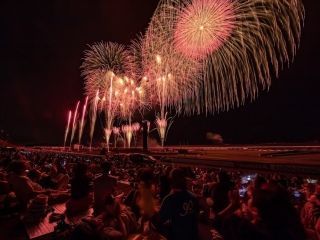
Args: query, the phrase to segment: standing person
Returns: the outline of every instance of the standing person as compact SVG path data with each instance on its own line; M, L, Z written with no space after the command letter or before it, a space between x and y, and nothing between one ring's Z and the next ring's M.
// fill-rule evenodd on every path
M26 210L29 202L39 194L45 194L49 196L49 201L52 203L61 201L70 196L67 192L48 189L42 188L38 183L31 180L27 175L27 168L28 162L24 161L13 161L9 166L10 171L7 177L8 183L10 187L15 193L20 204L22 210Z
M199 213L198 201L194 195L187 190L187 185L185 175L182 169L177 168L172 170L170 174L171 188L171 193L165 197L162 203L159 213L159 219L160 227L168 229L167 234L166 234L169 240L178 240L182 239L187 240L198 240L198 211Z
M104 161L101 165L102 170L102 174L94 179L93 189L94 195L94 208L95 214L99 214L104 208L104 204L106 197L108 197L114 194L116 185L117 185L117 180L116 178L109 175L109 173L111 169L111 165L108 161Z

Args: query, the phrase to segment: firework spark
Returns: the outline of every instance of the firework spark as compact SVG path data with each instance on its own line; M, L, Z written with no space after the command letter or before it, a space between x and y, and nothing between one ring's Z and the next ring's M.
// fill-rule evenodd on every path
M112 129L110 129L106 128L105 131L105 136L107 148L108 153L109 151L109 146L110 138L112 133Z
M83 132L83 130L85 123L85 118L87 106L88 100L88 96L87 96L84 104L83 107L82 115L79 128L79 132L78 141L79 145L81 144L81 140Z
M132 124L132 128L134 132L138 132L139 131L141 127L139 123L137 122Z
M72 111L70 109L68 116L67 124L66 126L64 140L64 147L65 149L66 141L68 136L70 125L72 115Z
M122 130L125 136L127 143L127 147L129 148L131 147L131 143L133 135L133 131L132 126L131 124L127 125L122 126Z
M173 118L169 118L168 119L167 114L165 114L164 117L160 116L157 116L156 118L155 125L156 123L156 128L158 132L160 138L161 146L164 147L164 144L166 140L168 132L170 128L172 123L173 123Z
M72 128L70 142L70 147L71 147L75 133L77 127L78 113L78 109L80 102L81 101L78 101L76 106L73 119Z
M161 144L162 148L164 145L165 140L167 125L167 119L165 118L157 118L156 120L156 124L159 135L160 136Z
M109 83L108 95L109 93L108 100L108 104L106 110L106 123L107 127L105 131L106 133L106 137L108 152L109 150L109 140L112 132L112 128L114 116L114 112L113 89L113 82L114 76L115 76L113 72L108 72L107 75L107 79L108 77L110 84Z
M147 132L149 135L151 123L149 122L151 121L147 121Z
M95 96L92 101L90 115L90 121L91 119L90 126L90 141L89 148L91 152L92 144L92 143L95 127L97 115L97 111L99 99L99 90L97 90Z
M134 138L135 148L137 145L137 136L139 131L141 127L139 123L137 122L136 122L132 124L133 140Z
M114 138L114 145L115 149L117 146L117 142L120 135L120 128L118 127L113 127L112 131Z
M119 114L123 119L127 119L130 123L133 113L139 108L143 108L145 106L144 97L144 92L141 86L136 86L136 81L125 76L123 77L125 78L118 78L118 80L117 93L120 104Z

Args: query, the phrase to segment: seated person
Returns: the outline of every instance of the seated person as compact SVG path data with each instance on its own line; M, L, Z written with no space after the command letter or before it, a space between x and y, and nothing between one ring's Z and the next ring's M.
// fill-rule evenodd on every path
M74 166L73 171L73 177L71 181L71 198L66 204L66 206L67 214L72 215L76 215L83 212L88 211L92 203L92 195L90 194L91 188L90 190L91 179L88 177L87 172L87 165L82 163L78 163Z
M134 220L130 222L127 221L127 217L131 214L126 214L126 211L122 212L120 204L111 196L107 196L104 202L104 206L102 212L99 216L92 218L86 218L82 219L83 222L77 225L71 236L71 239L109 239L107 240L127 239L128 231L130 232L130 225L134 225L136 224Z
M45 193L46 191L38 184L34 182L29 178L27 176L27 163L24 161L14 161L10 164L9 169L9 173L7 177L8 183L11 188L15 193L20 204L22 209L26 209L27 206L30 200L34 197L39 193Z
M107 196L105 202L105 208L104 212L101 216L102 223L103 223L102 231L101 233L103 237L111 240L112 239L124 239L127 235L127 231L126 226L124 222L121 217L121 211L120 204L117 202L115 200L112 196Z
M111 169L111 165L108 161L104 161L101 165L102 170L102 174L94 179L93 185L94 199L94 207L95 213L96 215L100 213L104 208L104 202L107 196L110 196L114 194L115 188L117 184L117 179L109 175L109 173Z
M50 170L49 175L54 183L55 183L55 189L62 190L67 188L69 181L69 177L66 172L66 171L62 165L63 164L58 163L57 165L53 165Z
M10 188L8 182L4 181L0 181L0 215L2 215L9 214L18 210L18 204L15 193L11 191L10 192Z
M28 178L32 180L33 182L40 183L41 178L42 174L40 171L34 168L34 169L29 170L29 172L27 174Z

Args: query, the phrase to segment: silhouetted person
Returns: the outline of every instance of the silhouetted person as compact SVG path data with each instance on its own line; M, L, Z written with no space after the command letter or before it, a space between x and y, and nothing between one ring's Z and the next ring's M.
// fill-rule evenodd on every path
M111 164L107 161L105 161L101 164L102 174L94 179L93 189L94 195L94 206L95 214L99 214L104 207L104 203L106 198L114 194L115 188L117 184L117 179L109 175L109 173L111 169Z
M170 174L171 187L172 189L170 194L165 197L163 201L159 212L159 216L160 224L168 229L168 233L167 235L169 240L178 240L182 239L187 240L194 240L198 239L198 214L199 210L198 205L198 201L194 195L187 190L186 178L183 170L179 169L173 169Z
M296 210L292 204L291 204L289 195L287 191L283 188L274 183L270 183L266 189L261 189L256 191L253 197L253 206L257 207L259 218L257 224L261 230L262 228L267 234L270 239L279 240L283 239L290 240L301 240L305 239L304 229L301 222L298 214Z
M22 209L25 210L30 200L34 197L39 193L44 193L45 191L40 185L35 182L34 182L28 177L27 176L27 162L23 161L13 161L9 166L10 171L7 177L9 185L14 191L20 204Z
M82 163L78 163L74 166L73 171L73 177L71 180L71 199L67 202L66 206L67 210L67 213L72 215L75 214L83 212L89 209L92 202L92 198L90 194L90 187L91 179L88 177L87 172L87 165Z
M171 189L170 184L169 176L171 169L171 167L167 167L160 176L159 181L159 192L160 202L169 194Z

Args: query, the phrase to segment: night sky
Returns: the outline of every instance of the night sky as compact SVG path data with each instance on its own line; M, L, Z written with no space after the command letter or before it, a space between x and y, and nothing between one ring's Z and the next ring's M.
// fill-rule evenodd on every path
M127 44L140 32L144 32L157 5L157 0L33 0L29 1L17 0L0 0L0 25L1 29L0 42L0 77L1 81L0 108L0 130L4 130L12 142L28 144L62 144L68 108L73 108L78 100L83 98L83 80L80 76L81 57L88 44L103 40ZM301 45L293 64L281 72L279 79L274 79L273 84L268 92L263 92L256 101L236 109L211 116L182 117L175 120L168 137L168 144L206 144L206 132L216 132L222 135L226 143L293 142L314 142L320 140L320 58L320 0L305 0L306 18L301 40Z

